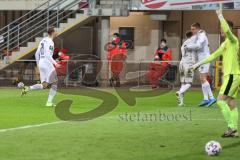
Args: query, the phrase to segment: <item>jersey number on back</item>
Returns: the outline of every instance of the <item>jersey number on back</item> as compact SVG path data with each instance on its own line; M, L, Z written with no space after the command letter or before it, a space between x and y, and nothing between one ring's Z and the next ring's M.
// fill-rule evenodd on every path
M44 43L41 43L41 47L40 52L41 55L44 55Z

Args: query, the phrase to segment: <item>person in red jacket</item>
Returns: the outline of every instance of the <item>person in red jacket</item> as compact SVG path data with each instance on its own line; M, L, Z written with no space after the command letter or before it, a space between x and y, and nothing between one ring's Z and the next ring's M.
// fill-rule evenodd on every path
M111 71L110 85L113 86L120 87L120 73L122 72L123 68L123 64L126 59L127 52L126 45L121 39L119 34L118 33L114 33L112 42L108 45L108 59ZM116 86L115 84L116 81Z
M172 59L172 50L167 46L167 42L166 39L161 39L159 46L155 53L155 55L158 55L160 60L161 62L162 60L162 64L165 68L166 67L168 66L168 62L166 61L171 61Z
M153 89L157 88L158 82L162 77L165 73L169 64L169 62L167 62L172 60L172 53L171 49L167 46L167 42L166 39L162 39L158 48L155 53L154 58L154 62L151 62L149 66L149 72L147 74L149 81Z
M68 50L66 49L61 49L60 51L57 49L55 49L54 52L56 55L53 57L56 57L56 60L59 65L61 65L61 68L58 68L56 69L58 76L65 76L67 72L67 61L70 60L70 56L67 55Z
M154 57L154 61L149 64L149 70L147 74L147 76L152 88L153 89L157 88L159 79L163 76L166 70L166 68L162 66L161 61L160 63L160 59L158 55L157 55Z

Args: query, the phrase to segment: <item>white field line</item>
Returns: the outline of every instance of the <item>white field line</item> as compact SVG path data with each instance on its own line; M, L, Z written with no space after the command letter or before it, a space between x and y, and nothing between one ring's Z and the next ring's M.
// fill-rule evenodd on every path
M0 133L4 133L6 132L19 130L28 129L42 127L52 125L65 123L68 121L57 121L57 122L41 123L42 124L30 125L23 126L12 128L4 129L0 129ZM225 121L222 119L194 119L191 121Z
M4 129L0 129L0 133L2 133L12 131L26 129L32 128L36 128L46 126L57 124L65 123L67 121L58 121L56 122L42 123L41 124L31 125L22 126L13 128Z

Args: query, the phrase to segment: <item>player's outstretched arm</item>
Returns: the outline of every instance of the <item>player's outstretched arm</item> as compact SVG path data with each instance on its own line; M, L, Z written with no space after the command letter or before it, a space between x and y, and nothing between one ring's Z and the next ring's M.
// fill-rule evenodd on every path
M230 41L234 43L238 41L238 40L232 32L229 26L222 13L222 10L220 9L218 10L216 10L217 15L219 20L221 24L221 27L226 35L226 36Z
M211 62L220 56L223 52L225 48L226 42L222 43L220 47L213 53L207 58L193 65L190 69L195 70L201 66L201 65L206 64Z

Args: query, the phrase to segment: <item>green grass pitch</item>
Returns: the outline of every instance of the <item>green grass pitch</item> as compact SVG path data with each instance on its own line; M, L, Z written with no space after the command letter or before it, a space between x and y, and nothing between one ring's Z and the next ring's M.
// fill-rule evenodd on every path
M76 122L62 122L56 116L53 108L48 108L44 107L48 95L48 91L33 92L22 98L19 95L21 90L8 88L0 88L0 95L0 160L103 160L201 160L215 159L224 160L234 160L239 159L240 153L240 139L236 138L230 139L224 139L219 136L226 130L226 125L220 112L216 106L209 108L200 108L196 106L202 99L202 95L201 91L191 91L185 95L186 107L177 107L174 92L155 97L137 99L137 103L135 107L130 107L123 101L119 97L119 104L113 111L105 115L90 121ZM55 103L65 99L72 99L74 102L72 106L71 111L75 113L84 112L94 109L101 101L89 97L66 95L60 93L56 96ZM220 142L224 149L218 157L210 157L206 156L204 149L205 144L212 139ZM171 115L178 116L180 115L179 119L159 119L149 118L151 114L159 115L159 113L164 114L171 117ZM107 91L117 96L114 90L110 89Z

